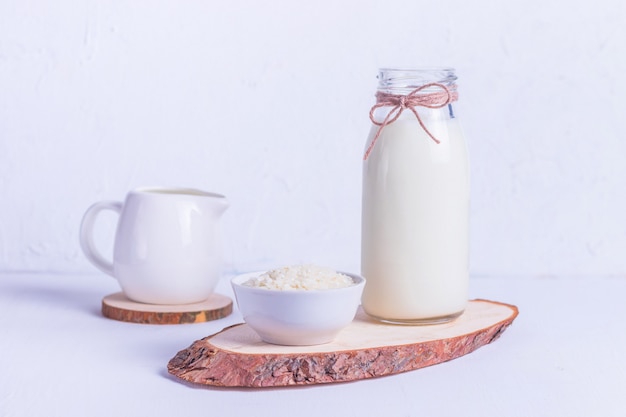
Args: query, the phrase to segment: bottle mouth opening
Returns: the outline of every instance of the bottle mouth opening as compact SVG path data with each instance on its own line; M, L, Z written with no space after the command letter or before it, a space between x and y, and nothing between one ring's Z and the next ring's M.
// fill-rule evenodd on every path
M456 90L455 82L458 78L455 73L455 69L450 67L417 67L415 68L380 68L377 77L379 81L378 86L378 90L388 90L398 92L405 90L410 91L429 83L439 83Z

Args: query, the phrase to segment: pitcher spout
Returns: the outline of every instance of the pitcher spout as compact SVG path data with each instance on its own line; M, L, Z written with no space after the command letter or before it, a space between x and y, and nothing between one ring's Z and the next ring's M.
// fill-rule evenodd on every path
M213 208L215 216L219 217L227 210L230 204L229 203L225 196L217 194L216 193L214 200L214 208Z
M220 217L226 210L230 205L227 199L224 195L218 193L208 192L204 192L204 196L208 198L207 203L215 217Z

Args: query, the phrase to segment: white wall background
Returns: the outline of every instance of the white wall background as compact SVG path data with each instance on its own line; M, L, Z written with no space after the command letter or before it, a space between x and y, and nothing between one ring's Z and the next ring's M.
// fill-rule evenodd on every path
M361 160L379 66L451 65L458 69L461 114L472 156L472 270L473 274L585 275L626 275L626 76L626 3L621 0L427 1L423 0L211 1L42 1L0 0L0 271L95 272L81 254L76 237L83 212L93 201L123 198L127 190L142 185L184 185L225 193L232 204L222 223L228 270L237 271L291 262L313 262L351 270L359 270ZM101 242L111 245L113 218L101 222Z

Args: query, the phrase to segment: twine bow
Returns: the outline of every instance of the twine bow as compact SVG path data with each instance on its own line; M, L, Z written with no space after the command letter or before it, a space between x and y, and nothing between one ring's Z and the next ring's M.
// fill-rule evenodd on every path
M396 121L400 116L404 110L409 109L415 116L422 128L429 137L438 144L441 142L427 129L415 107L419 106L434 109L441 108L458 99L458 95L455 91L451 91L446 85L439 83L431 83L420 86L406 95L397 95L386 93L380 91L376 93L377 102L371 109L369 115L371 122L380 127L365 153L364 160L366 160L370 154L383 129L388 125ZM387 115L381 123L374 118L374 112L380 107L392 107ZM421 91L432 87L437 87L444 91L441 91L420 94Z

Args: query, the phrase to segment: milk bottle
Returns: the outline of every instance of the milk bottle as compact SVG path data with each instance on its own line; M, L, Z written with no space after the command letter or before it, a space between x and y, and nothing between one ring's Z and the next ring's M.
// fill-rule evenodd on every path
M373 125L367 141L363 167L362 224L362 274L367 280L361 304L368 315L385 322L412 324L442 323L453 319L464 311L468 295L468 266L469 164L465 141L452 104L457 100L456 76L453 69L404 70L398 69L381 69L379 73L378 100L370 115Z

